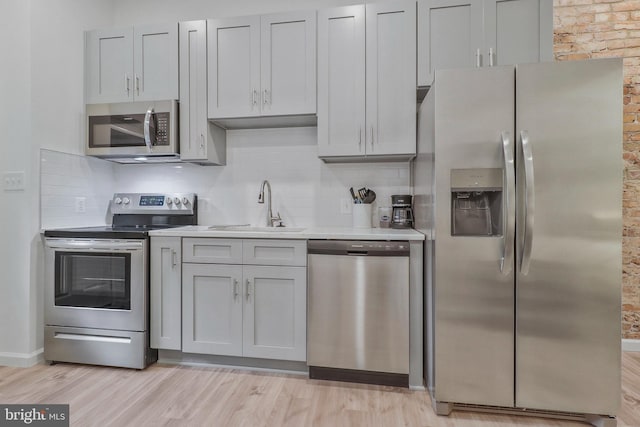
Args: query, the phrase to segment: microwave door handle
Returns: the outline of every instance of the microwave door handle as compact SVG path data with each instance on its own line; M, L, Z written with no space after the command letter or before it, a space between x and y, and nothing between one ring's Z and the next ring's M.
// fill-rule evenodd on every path
M155 143L155 125L152 121L152 117L155 113L154 114L154 110L151 106L147 111L145 115L144 124L144 137L145 143L150 153L152 151L152 147ZM151 129L153 124L153 130ZM151 140L153 135L153 141Z

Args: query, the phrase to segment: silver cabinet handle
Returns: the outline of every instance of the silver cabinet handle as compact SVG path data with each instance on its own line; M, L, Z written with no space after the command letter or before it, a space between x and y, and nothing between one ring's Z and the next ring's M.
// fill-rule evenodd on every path
M375 127L371 126L371 149L373 153L374 145L374 128Z
M534 184L534 174L532 149L527 130L520 131L522 150L524 161L525 183L524 230L524 235L522 253L522 257L520 269L521 274L527 275L530 267L533 238L534 215L535 209Z
M359 130L359 140L358 144L359 150L360 152L362 149L362 127L360 127Z
M489 66L492 67L494 66L494 61L495 53L493 49L494 48L489 48Z
M505 212L505 230L503 234L503 254L500 265L500 270L504 276L511 273L513 264L515 224L515 170L513 146L508 132L504 131L501 133L502 141L502 146L504 158L505 178L506 183Z
M205 141L204 134L201 133L200 138L200 148L203 149L204 149L205 145Z
M251 295L251 289L250 287L251 283L249 279L247 279L246 282L246 297L247 301L248 301Z
M270 103L268 99L268 95L269 93L267 89L264 89L263 94L263 104L266 105L268 103Z
M257 90L254 89L252 92L252 104L255 106L257 103Z
M479 48L476 51L476 68L480 68L481 66L481 52Z
M129 87L129 83L130 79L128 75L125 72L124 76L125 92L126 92L128 97L130 89Z
M135 85L136 95L140 95L140 79L138 75L136 73L135 76Z
M175 268L177 265L177 252L174 250L171 251L172 259L172 268Z
M233 279L233 292L234 300L239 296L239 292L238 281L237 279Z

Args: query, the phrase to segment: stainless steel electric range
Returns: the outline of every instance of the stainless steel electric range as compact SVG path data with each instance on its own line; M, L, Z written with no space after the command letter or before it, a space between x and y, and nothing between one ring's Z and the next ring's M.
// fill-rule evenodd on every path
M149 348L149 230L197 224L197 196L191 193L172 194L116 193L110 203L110 209L113 216L112 226L54 229L45 231L45 310L44 356L47 361L92 364L142 369L157 360L157 351Z

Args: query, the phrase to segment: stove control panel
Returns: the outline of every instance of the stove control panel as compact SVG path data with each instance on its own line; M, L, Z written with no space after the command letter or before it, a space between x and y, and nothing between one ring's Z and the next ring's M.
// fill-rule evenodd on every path
M193 215L197 201L197 195L193 193L169 193L165 194L159 193L115 193L111 201L111 212L114 214L157 214L161 215L172 214L178 214Z

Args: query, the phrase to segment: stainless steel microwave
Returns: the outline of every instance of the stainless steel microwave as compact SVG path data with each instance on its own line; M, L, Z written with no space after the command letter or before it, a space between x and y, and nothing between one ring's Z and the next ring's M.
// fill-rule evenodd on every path
M178 124L178 104L176 100L163 101L139 102L102 104L90 104L86 106L87 114L87 121L86 154L123 163L174 161L179 161Z

